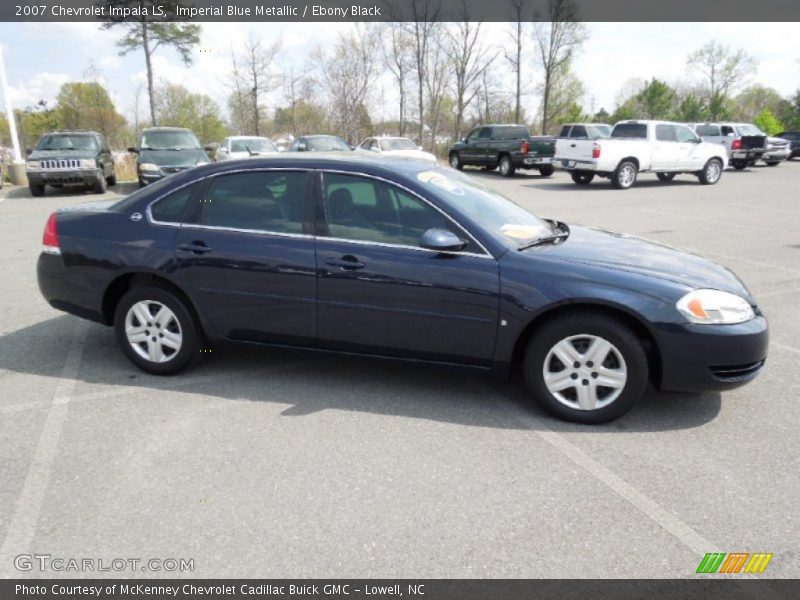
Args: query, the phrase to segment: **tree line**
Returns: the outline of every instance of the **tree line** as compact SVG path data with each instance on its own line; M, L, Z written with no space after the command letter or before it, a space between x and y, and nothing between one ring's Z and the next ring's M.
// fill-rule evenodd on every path
M52 108L44 101L17 111L23 145L29 147L45 131L69 128L96 129L107 136L115 148L131 145L143 127L156 124L193 128L203 144L217 142L227 134L258 135L334 133L354 144L371 134L409 135L428 148L441 151L450 141L461 138L475 124L491 122L527 123L536 133L554 134L562 123L573 121L615 122L627 118L664 119L691 122L723 119L754 122L768 133L800 128L800 90L787 99L770 87L746 84L757 68L756 60L741 49L731 49L713 40L686 56L686 67L693 80L670 83L655 76L648 80L630 80L620 89L613 108L585 111L586 89L572 66L588 37L588 29L576 19L575 0L547 0L545 14L529 14L525 0L509 0L515 18L501 43L486 34L486 24L468 20L452 23L439 22L436 0L408 0L405 16L389 23L354 24L327 47L318 46L302 65L283 66L288 62L280 40L267 40L253 34L230 49L229 75L221 82L226 112L211 97L159 79L152 62L153 54L171 47L188 67L201 38L201 25L184 23L108 22L101 26L122 31L117 43L119 54L142 53L146 69L146 83L136 91L132 114L121 116L93 66L80 82L64 83ZM7 124L0 120L0 141L7 139ZM390 103L380 81L391 81ZM526 109L533 96L539 103L530 115ZM146 109L140 109L141 96L146 96Z

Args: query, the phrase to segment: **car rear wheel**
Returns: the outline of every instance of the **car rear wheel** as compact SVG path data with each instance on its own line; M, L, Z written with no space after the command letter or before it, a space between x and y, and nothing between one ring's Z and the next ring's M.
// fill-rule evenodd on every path
M663 182L667 182L671 181L675 178L676 174L674 173L663 172L659 172L656 174L658 179Z
M538 170L541 176L546 177L552 176L555 170L555 168L551 165L544 165L540 167L539 166Z
M126 356L138 367L147 372L160 375L169 375L174 374L185 368L199 355L201 336L188 307L172 292L160 286L144 285L133 288L122 297L115 311L114 326L117 340Z
M459 170L463 170L463 165L457 152L452 152L449 157L449 163L452 168Z
M574 183L581 185L587 185L591 183L594 178L594 173L577 171L570 174Z
M723 168L722 163L719 159L713 158L708 161L699 175L700 182L705 185L712 185L717 183L721 177Z
M45 191L45 185L40 185L30 184L29 189L32 196L39 197L44 195Z
M577 313L552 320L537 331L528 346L524 361L524 377L529 390L537 401L550 413L564 420L590 424L604 423L617 418L629 411L643 395L648 381L648 367L647 358L641 342L625 323L614 317L590 313Z
M515 168L512 161L510 156L505 155L500 158L499 164L500 174L505 177L509 177L513 176L515 172Z
M736 169L738 170L742 170L746 168L748 166L748 162L745 160L738 159L730 161L730 165L732 166Z
M778 165L780 161L770 161L765 163L768 166L773 167Z
M636 180L638 171L636 164L631 161L622 161L612 175L611 180L613 185L618 189L628 189L633 186Z

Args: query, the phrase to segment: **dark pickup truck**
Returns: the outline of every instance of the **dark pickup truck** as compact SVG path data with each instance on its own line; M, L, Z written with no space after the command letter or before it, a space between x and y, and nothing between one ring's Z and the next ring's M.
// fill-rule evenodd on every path
M542 176L550 176L554 172L553 159L555 152L555 138L548 136L531 136L527 127L523 125L494 124L476 127L462 140L452 145L448 153L450 166L459 170L468 165L480 166L490 170L498 168L503 176L511 177L517 169L537 169Z

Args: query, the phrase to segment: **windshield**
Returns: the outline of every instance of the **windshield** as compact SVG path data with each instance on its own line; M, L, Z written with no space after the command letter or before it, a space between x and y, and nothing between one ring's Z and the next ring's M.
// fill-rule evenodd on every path
M449 168L438 168L417 173L417 178L425 186L486 229L498 234L516 247L553 235L553 229L546 222L532 214L503 195L487 187L468 176Z
M380 140L380 146L383 151L406 150L416 150L417 148L413 141L407 138L392 138L388 139L384 139Z
M740 135L751 136L761 136L766 135L757 127L748 123L743 125L739 125L738 127Z
M193 133L189 131L179 131L158 131L144 132L142 138L141 149L146 150L176 150L199 149L200 145L197 139Z
M277 152L277 149L270 139L261 137L253 137L255 138L235 139L231 140L231 152L246 152L250 151L255 152Z
M611 136L612 127L608 125L591 125L587 127L587 131L590 139L594 139L607 138Z
M647 139L647 125L638 123L620 123L615 126L611 134L611 138L622 138Z
M328 151L337 151L342 150L349 151L350 147L341 139L335 136L326 136L322 137L307 138L308 151L317 151L321 152Z
M97 143L95 137L90 135L47 135L42 137L35 150L64 150L87 151L93 151L97 150Z

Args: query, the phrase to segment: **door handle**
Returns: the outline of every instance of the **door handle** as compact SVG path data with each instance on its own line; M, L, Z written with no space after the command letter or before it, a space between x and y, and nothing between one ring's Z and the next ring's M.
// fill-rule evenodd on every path
M191 243L185 243L178 245L178 249L184 251L191 252L195 254L201 254L209 252L212 250L209 246L207 246L202 242L193 242Z
M346 255L339 258L330 258L326 260L326 264L337 267L348 271L361 269L365 267L365 264L361 263L354 255Z

